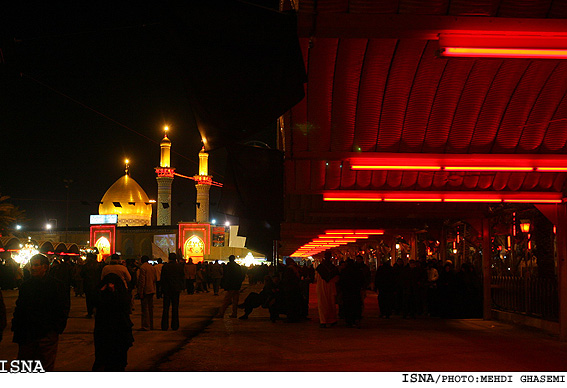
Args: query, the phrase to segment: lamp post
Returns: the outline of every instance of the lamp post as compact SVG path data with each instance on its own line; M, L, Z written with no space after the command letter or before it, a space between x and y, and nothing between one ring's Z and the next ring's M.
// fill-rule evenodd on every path
M521 220L520 225L521 232L527 235L525 255L525 258L526 266L528 266L528 260L529 250L531 250L531 245L530 236L529 232L530 232L531 225L529 220ZM530 271L531 273L531 262L529 266Z

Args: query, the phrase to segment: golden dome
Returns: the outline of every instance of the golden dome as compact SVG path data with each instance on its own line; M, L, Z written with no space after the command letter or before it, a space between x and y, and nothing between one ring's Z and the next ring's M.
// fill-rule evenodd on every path
M136 181L127 174L117 180L106 192L103 197L99 206L99 214L118 214L118 226L138 226L151 225L151 221L152 207L149 203L149 199L146 193ZM119 203L120 207L115 206L115 203Z

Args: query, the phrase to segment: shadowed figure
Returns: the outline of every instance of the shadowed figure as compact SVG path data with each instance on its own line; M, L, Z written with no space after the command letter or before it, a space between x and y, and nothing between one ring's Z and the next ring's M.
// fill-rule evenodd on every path
M134 341L132 333L132 323L129 316L130 308L130 296L128 291L120 277L116 274L110 273L105 276L101 282L95 305L96 306L94 336L95 354L95 361L92 368L93 371L124 371L127 365L127 353Z

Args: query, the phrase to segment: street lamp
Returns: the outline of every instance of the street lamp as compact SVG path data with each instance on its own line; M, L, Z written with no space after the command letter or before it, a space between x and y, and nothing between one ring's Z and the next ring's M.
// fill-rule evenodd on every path
M520 227L520 228L523 233L528 233L530 230L530 225L531 227L529 220L521 220Z

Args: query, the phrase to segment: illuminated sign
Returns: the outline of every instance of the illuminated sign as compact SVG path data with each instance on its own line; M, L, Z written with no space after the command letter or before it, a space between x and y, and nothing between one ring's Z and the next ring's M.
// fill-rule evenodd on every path
M116 214L107 214L105 215L90 215L90 224L92 225L113 224L117 224L118 220L118 215Z

